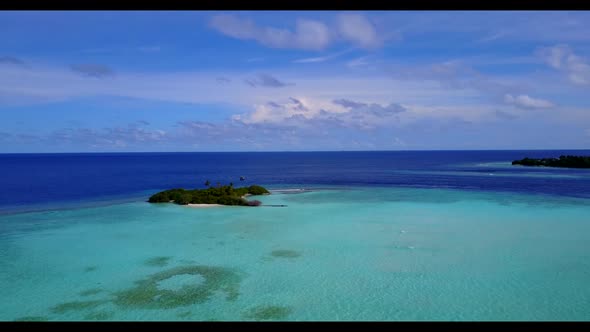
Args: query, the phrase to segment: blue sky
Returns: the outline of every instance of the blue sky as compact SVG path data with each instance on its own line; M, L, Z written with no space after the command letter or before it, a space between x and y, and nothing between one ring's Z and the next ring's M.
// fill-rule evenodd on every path
M233 12L199 11L0 12L0 153L25 152L226 151L513 149L590 148L590 12L481 12L373 11L363 12L295 11Z

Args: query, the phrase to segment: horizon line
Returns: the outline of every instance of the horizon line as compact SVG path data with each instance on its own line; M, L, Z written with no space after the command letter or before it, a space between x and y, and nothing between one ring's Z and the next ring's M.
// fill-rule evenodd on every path
M87 151L81 152L77 151L69 152L0 152L0 155L15 155L38 154L140 154L167 153L171 154L178 153L298 153L321 152L391 152L450 152L463 151L467 152L472 151L565 151L590 151L590 148L583 149L579 148L562 148L556 149L524 148L516 149L432 149L434 150L426 149L391 150L280 150L258 151L109 151L91 152Z

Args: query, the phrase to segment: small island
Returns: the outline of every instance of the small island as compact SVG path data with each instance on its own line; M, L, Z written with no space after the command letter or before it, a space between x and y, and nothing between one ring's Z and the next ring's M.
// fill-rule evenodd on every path
M247 187L235 188L232 184L224 186L210 187L206 189L201 189L187 190L180 188L167 190L154 194L147 200L151 203L168 203L172 202L181 205L219 205L258 206L262 203L257 200L249 201L245 199L246 196L253 195L260 195L271 194L268 190L260 186L254 185Z
M572 155L565 156L563 155L558 158L544 158L540 159L526 158L519 160L514 160L511 165L536 166L556 167L571 168L590 168L590 156L570 156Z

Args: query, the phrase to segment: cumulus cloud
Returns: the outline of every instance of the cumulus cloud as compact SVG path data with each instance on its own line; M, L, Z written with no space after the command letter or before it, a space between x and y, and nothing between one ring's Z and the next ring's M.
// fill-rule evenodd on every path
M248 124L275 124L279 126L292 126L298 128L306 127L349 128L364 130L371 130L378 127L388 126L399 121L397 115L407 111L405 107L394 103L383 105L376 103L365 103L342 99L331 101L303 98L290 97L285 100L268 102L263 104L256 105L254 112L244 115L234 115L233 120Z
M590 84L590 66L585 58L582 57L575 54L569 46L564 44L560 44L550 47L541 48L537 50L536 54L550 66L565 73L570 81L575 84L582 85L586 85Z
M517 107L533 109L538 108L549 108L555 105L549 101L541 99L532 98L527 95L522 95L514 96L510 94L505 94L504 99L505 103L513 105Z
M99 64L77 64L70 67L73 71L88 77L102 78L114 75L113 70L107 66Z
M261 86L262 87L268 87L277 88L284 87L290 85L295 85L291 83L287 83L283 82L272 76L267 74L259 74L256 78L252 79L247 79L246 78L245 83L253 87Z
M255 106L255 111L246 116L242 115L236 115L232 118L236 121L240 121L246 123L278 123L295 116L302 116L306 118L310 118L313 117L315 112L311 110L308 106L306 106L302 100L296 98L290 97L286 101L280 102L269 101L269 102Z
M262 27L255 24L252 20L239 18L232 15L215 15L210 22L210 26L224 34L231 37L244 40L254 40L263 45L274 48L288 48L312 50L323 50L330 42L330 33L327 26L323 22L305 19L297 19L294 31L271 27Z

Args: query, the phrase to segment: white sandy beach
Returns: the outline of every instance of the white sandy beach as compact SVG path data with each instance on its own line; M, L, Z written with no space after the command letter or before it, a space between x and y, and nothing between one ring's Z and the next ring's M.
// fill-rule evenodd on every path
M203 208L216 207L220 207L224 205L216 204L189 204L185 206L187 206L193 208Z

